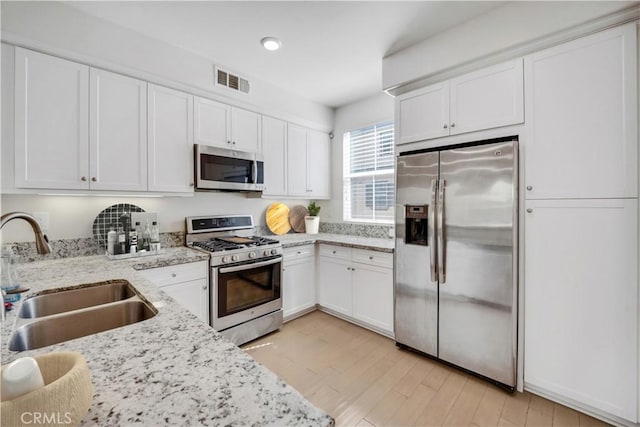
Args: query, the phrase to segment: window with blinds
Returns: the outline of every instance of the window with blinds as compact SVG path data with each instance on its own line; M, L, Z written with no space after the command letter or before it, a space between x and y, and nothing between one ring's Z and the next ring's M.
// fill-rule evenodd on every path
M344 134L343 145L344 164L343 179L344 209L343 215L345 221L382 223L388 224L394 222L394 203L395 197L394 168L394 131L393 122L386 122L375 125L351 131Z

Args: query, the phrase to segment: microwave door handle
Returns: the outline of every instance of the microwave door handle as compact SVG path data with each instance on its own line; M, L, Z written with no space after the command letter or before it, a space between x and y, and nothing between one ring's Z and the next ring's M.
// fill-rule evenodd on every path
M255 159L252 163L252 174L253 184L257 184L257 180L258 170L257 162Z
M231 267L224 267L219 269L219 273L229 273L248 270L253 268L271 265L279 263L282 261L282 257L277 257L276 259L260 262L245 264L237 266Z

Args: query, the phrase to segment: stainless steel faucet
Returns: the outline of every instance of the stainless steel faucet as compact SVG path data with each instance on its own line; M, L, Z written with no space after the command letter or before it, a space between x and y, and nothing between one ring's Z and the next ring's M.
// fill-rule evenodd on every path
M40 254L48 254L52 251L46 235L44 235L36 218L29 214L22 212L11 212L1 216L0 221L0 229L2 229L7 222L16 219L22 219L28 222L31 226L34 232L37 252ZM2 294L2 307L0 310L1 315L0 317L0 321L5 321L5 314L4 299L5 293L3 289Z
M39 254L48 254L52 251L47 236L44 235L36 218L29 214L22 212L11 212L1 216L0 221L0 230L10 221L18 218L27 221L31 226L34 232L35 236L36 249Z

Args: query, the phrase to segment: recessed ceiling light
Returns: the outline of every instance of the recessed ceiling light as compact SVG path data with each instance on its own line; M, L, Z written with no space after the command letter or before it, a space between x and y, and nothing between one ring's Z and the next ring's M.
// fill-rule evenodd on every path
M272 37L264 37L260 41L264 48L270 51L274 51L279 49L281 47L282 43L278 38Z

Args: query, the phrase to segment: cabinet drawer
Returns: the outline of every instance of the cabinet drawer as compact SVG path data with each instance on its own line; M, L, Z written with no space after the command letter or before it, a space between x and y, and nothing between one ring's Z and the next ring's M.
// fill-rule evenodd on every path
M324 256L346 260L351 260L351 248L331 245L321 244L319 248L319 252L320 256Z
M304 245L302 246L298 246L284 249L283 253L285 262L300 259L314 257L315 255L315 245Z
M190 263L144 270L140 272L144 277L159 287L205 278L207 278L208 268L208 262L204 261L198 262Z
M352 261L355 262L383 267L393 268L393 254L384 252L364 250L360 249L353 249L352 256Z

